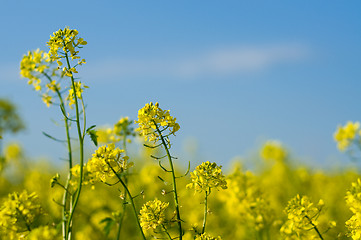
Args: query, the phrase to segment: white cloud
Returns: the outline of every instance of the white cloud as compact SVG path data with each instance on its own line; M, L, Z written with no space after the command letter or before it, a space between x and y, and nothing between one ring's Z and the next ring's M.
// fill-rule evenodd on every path
M291 62L296 63L308 56L309 50L306 46L298 44L276 44L278 45L254 46L237 46L233 47L217 48L201 53L191 53L183 55L183 57L177 57L178 52L170 53L166 57L162 56L146 57L135 59L118 58L114 59L99 60L98 62L90 61L80 70L81 79L94 80L115 80L127 78L133 78L145 79L149 78L168 79L181 79L192 80L204 77L213 76L224 77L246 73L253 73ZM0 64L0 81L14 81L19 82L19 63L13 64Z
M116 59L104 60L98 63L89 63L87 71L84 71L84 78L91 79L116 79L128 77L136 77L143 78L148 77L186 79L193 79L210 76L218 76L223 77L238 74L247 73L251 73L268 69L279 65L304 59L308 55L309 50L306 46L297 44L277 44L279 45L257 46L240 46L214 49L204 53L193 54L189 54L185 57L171 58L167 57L135 59Z

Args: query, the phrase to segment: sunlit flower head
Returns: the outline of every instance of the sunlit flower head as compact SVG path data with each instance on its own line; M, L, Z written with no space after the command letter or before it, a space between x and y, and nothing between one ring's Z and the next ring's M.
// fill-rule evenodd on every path
M79 81L80 82L74 82L75 89L76 91L76 95L78 99L81 99L82 97L83 90L84 88L88 88L89 87L83 84ZM72 87L69 89L69 93L67 99L69 102L69 106L73 106L71 105L75 104L74 89Z
M115 174L119 174L132 166L132 163L128 163L129 156L122 156L123 150L116 148L114 144L110 144L107 146L102 146L98 148L92 156L92 158L87 162L86 167L87 171L93 175L95 179L99 181L106 182L106 178L115 176Z
M22 149L20 145L16 143L11 143L5 147L5 157L7 161L16 160L18 160L22 155Z
M40 77L44 71L44 70L49 68L49 62L50 60L48 54L43 51L41 51L38 49L34 51L29 51L28 54L24 55L21 61L20 66L20 73L21 77L26 78L28 78L28 84L33 86L36 91L40 91L41 89L41 81Z
M263 159L268 160L280 161L281 162L285 160L287 156L287 153L280 142L273 140L271 141L267 141L263 147L260 154Z
M357 182L352 183L352 184L351 188L347 191L346 198L346 203L353 214L353 215L350 219L346 221L346 226L348 230L348 236L353 238L351 239L361 239L361 179L358 179Z
M80 59L79 53L79 49L88 43L82 38L78 38L78 31L74 29L69 29L69 27L65 27L64 29L60 29L56 32L54 32L47 44L49 48L49 56L52 61L56 61L59 69L62 68L63 75L71 77L73 76L73 73L77 73L76 66L81 65L86 63L85 59ZM63 66L62 58L63 59L67 57L72 60L77 60L77 63L73 67L69 67L68 62L66 62L65 67L61 67Z
M60 238L57 233L57 230L48 226L42 226L35 229L33 229L27 237L27 240L51 240L60 239Z
M143 206L140 211L140 216L139 216L141 227L145 230L152 230L150 229L156 230L157 228L158 227L163 225L166 221L165 217L165 213L164 213L169 204L170 203L165 203L157 199L156 199L152 201L149 201L145 204Z
M158 103L153 104L152 102L147 104L142 108L138 111L138 120L134 122L139 123L139 128L135 130L140 131L140 135L144 136L145 140L157 142L160 138L160 132L164 136L168 136L176 132L181 128L177 122L176 124L176 119L170 115L169 110L163 110L160 108Z
M35 219L41 212L41 208L38 202L38 198L37 194L33 193L29 194L25 190L20 193L15 192L9 195L7 199L2 203L0 210L0 226L8 231L17 232L24 232L29 231Z
M339 126L334 134L334 139L337 143L337 146L340 151L345 151L351 144L355 139L357 135L360 135L359 130L360 126L360 122L353 122L349 121L343 126Z
M222 238L220 236L216 237L214 237L206 233L202 233L204 234L199 235L194 239L197 240L222 240Z
M113 132L118 136L128 137L126 136L135 136L135 133L133 127L131 126L133 123L134 122L128 119L130 118L126 117L122 117L114 126Z
M191 174L192 183L188 184L186 188L193 188L197 191L201 192L204 191L209 193L212 188L216 188L216 189L220 188L225 189L227 188L227 183L221 169L222 166L217 166L217 164L215 163L211 163L207 161L196 167L196 168Z
M285 223L280 230L284 236L289 236L294 235L299 236L306 235L310 237L312 236L316 237L317 235L315 231L310 231L310 229L313 229L319 226L318 218L322 209L324 205L324 201L320 199L317 205L310 201L310 199L306 196L302 196L298 195L289 201L285 211L288 217L288 219ZM335 221L329 221L329 228L335 225Z

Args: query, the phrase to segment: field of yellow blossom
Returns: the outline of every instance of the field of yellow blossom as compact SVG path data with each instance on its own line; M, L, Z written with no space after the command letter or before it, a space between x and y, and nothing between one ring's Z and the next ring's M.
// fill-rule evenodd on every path
M268 140L259 151L264 166L253 172L244 170L241 162L234 163L230 171L225 172L217 162L204 162L193 169L183 169L179 159L172 152L172 142L181 129L182 120L176 118L176 113L163 109L161 103L146 103L138 109L138 119L121 118L110 129L88 124L91 120L86 118L86 85L77 78L78 70L87 61L79 55L87 43L79 34L77 30L66 27L53 33L47 43L48 50L30 51L23 56L20 67L21 74L41 97L46 106L58 108L63 121L64 135L66 139L63 143L68 153L62 169L57 168L49 162L29 160L17 143L3 145L0 164L1 169L0 184L0 239L86 240L153 239L195 239L199 240L224 239L266 240L275 239L361 239L361 176L356 169L336 171L316 171L306 167L296 167L291 156L281 142ZM345 153L361 151L361 131L359 122L349 122L335 130L334 138L338 148ZM5 100L0 100L0 137L20 131L24 126L13 104ZM90 138L96 149L90 158L86 160L84 140ZM135 139L143 142L136 154L129 154L127 150L134 145ZM49 135L49 140L61 141Z

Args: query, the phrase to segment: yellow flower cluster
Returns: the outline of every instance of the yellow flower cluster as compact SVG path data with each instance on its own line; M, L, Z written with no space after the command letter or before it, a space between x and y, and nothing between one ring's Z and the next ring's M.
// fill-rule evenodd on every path
M346 199L346 204L350 207L348 208L352 211L353 215L350 219L346 221L346 226L348 230L349 231L348 236L355 240L357 239L361 239L361 179L358 179L357 182L352 183L351 189L347 192Z
M22 154L22 149L20 145L16 143L12 143L8 145L7 145L5 149L5 157L6 161L17 160L22 157L23 152Z
M15 192L9 195L7 199L3 203L0 209L0 227L11 235L18 233L23 233L31 230L31 226L35 219L41 212L41 208L38 202L38 196L34 193L28 194L25 190L20 193Z
M152 103L147 104L142 108L138 112L138 121L134 121L140 125L136 130L140 132L140 135L144 136L145 140L157 142L161 138L160 134L167 130L168 130L168 134L162 136L166 137L176 132L181 128L177 122L176 124L176 119L170 115L169 110L163 110L159 107L159 103L152 104L154 103L150 102Z
M83 84L79 81L80 82L74 82L76 93L77 98L80 99L82 98L83 89L86 88L88 88L89 87ZM69 90L69 93L67 99L69 102L69 106L73 106L71 105L75 104L74 91L75 90L71 87Z
M247 226L246 227L253 230L260 231L272 223L273 219L273 213L270 207L270 203L264 198L264 194L261 192L257 178L249 171L244 173L237 167L234 172L229 176L227 178L227 184L228 188L222 196L222 199L225 203L230 216L236 216L235 221L239 220L239 225Z
M34 86L35 91L41 91L44 86L42 84L41 77L45 77L49 82L45 85L46 91L42 92L41 95L42 101L49 107L53 102L53 96L49 95L49 91L56 92L60 90L60 84L50 78L58 75L61 79L64 76L72 77L73 73L77 73L76 67L86 63L85 59L80 60L71 68L67 59L67 67L63 67L61 74L56 74L56 71L60 69L63 64L60 60L64 58L69 59L69 56L72 60L79 59L77 48L81 48L88 43L81 38L77 37L79 31L75 30L72 30L67 27L63 30L61 29L53 34L50 38L49 42L47 43L50 49L48 53L41 51L38 49L34 51L29 51L27 55L24 55L20 64L20 73L22 77L29 79L28 84ZM78 98L81 98L81 94L86 86L82 85L81 82L75 82L76 93ZM74 96L74 90L71 85L67 99L69 102L69 106L71 106L75 103ZM51 67L55 60L57 63L57 67Z
M93 184L97 181L94 173L88 171L87 165L84 165L83 170L83 179L82 184L84 185ZM78 186L78 185L80 178L80 165L78 164L71 168L71 172L73 176L73 177L70 182L71 185L74 186ZM55 184L55 182L59 179L57 179L53 177L51 181L51 184Z
M288 216L288 221L281 227L280 231L283 236L293 236L291 235L302 236L306 233L311 234L311 236L316 236L316 233L313 231L309 232L309 230L319 225L317 218L319 217L321 210L324 205L322 198L319 202L317 206L312 203L307 196L302 196L298 195L289 201L285 211Z
M279 161L281 162L285 160L287 156L287 153L285 149L283 148L281 143L277 141L273 140L271 141L267 141L263 147L261 151L261 157L266 160L273 160L278 162Z
M29 79L28 84L33 86L35 90L40 92L43 88L40 77L43 75L46 75L45 70L50 68L51 61L48 54L38 49L35 51L29 51L27 55L24 55L20 64L20 70L21 77L27 78ZM49 107L52 103L52 98L49 94L49 91L55 92L60 89L60 84L53 80L47 80L51 81L45 85L46 90L41 95L43 102ZM56 69L53 69L51 75L54 76Z
M96 130L97 139L98 143L105 144L111 143L111 142L115 143L119 141L120 139L116 137L113 131L113 129L108 127L109 128L100 128Z
M351 144L356 138L356 137L361 135L359 130L360 126L360 122L353 122L349 121L343 126L339 126L334 134L334 138L337 143L337 146L340 151L345 151Z
M222 173L221 166L217 166L217 164L215 163L211 163L207 161L196 167L196 168L191 174L192 183L188 184L186 188L193 188L197 191L200 192L204 191L209 193L213 187L217 189L219 188L226 189L227 187L227 183L225 177Z
M115 134L115 135L120 136L126 137L129 136L135 136L134 129L131 127L132 121L130 121L128 117L122 117L114 126L113 130Z
M157 227L162 226L166 223L165 215L165 211L169 204L170 203L165 203L157 199L156 199L152 201L149 201L145 204L144 204L140 211L140 224L143 230L147 231L148 230L152 230L150 229L156 230Z
M100 143L104 143L104 144L113 142L114 143L118 142L123 139L129 136L135 136L135 134L134 130L131 126L133 122L127 117L121 117L119 121L114 124L113 128L101 128L96 131L97 137L98 142ZM127 139L128 144L132 140L128 139Z
M58 237L57 234L57 230L48 226L42 226L40 227L35 229L31 231L29 235L27 236L26 240L53 240L60 239L59 235Z
M82 38L77 37L78 31L74 29L70 29L67 26L64 30L60 29L56 32L53 33L53 36L50 36L50 40L47 43L50 49L49 52L50 59L53 61L57 61L59 69L62 65L62 62L60 60L68 55L73 60L80 59L79 52L75 48L81 48L82 45L86 45L88 43ZM70 68L64 67L62 72L67 76L72 77L73 73L77 73L75 67ZM81 59L83 60L78 61L78 65L86 64L85 59Z
M99 181L106 182L107 177L112 177L116 174L122 173L125 170L131 167L133 163L128 163L129 156L122 156L123 150L116 148L114 144L110 144L107 146L102 146L98 148L92 156L92 157L88 162L85 167L89 173L91 173L95 179L95 180Z
M222 240L222 238L220 236L216 237L214 237L206 233L204 233L200 235L195 238L195 240Z
M49 64L50 60L49 55L43 51L41 51L38 49L34 51L29 51L27 55L24 55L21 61L20 66L20 73L21 77L29 79L28 84L33 86L36 91L40 91L41 89L41 79L39 78L42 73L43 73L45 69L49 68Z

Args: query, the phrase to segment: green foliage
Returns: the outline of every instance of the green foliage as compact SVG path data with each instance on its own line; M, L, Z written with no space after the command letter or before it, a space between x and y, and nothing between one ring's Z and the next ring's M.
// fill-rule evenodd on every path
M10 133L16 133L24 129L24 124L18 113L16 108L15 105L8 100L4 99L0 99L0 136L5 133L9 132Z

